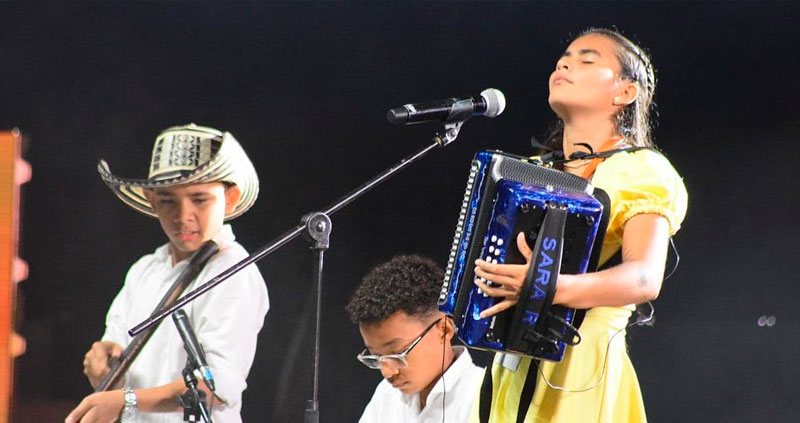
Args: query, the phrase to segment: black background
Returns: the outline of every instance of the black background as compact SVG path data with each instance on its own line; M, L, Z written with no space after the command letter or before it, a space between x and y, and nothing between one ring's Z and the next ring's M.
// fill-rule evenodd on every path
M60 419L90 390L81 372L82 355L102 333L104 315L130 263L165 240L156 222L122 205L101 182L94 168L99 158L107 159L116 175L145 177L154 137L167 126L194 122L231 131L249 153L263 185L257 205L233 224L240 242L252 251L298 223L301 214L318 209L428 143L437 126L394 127L385 121L385 110L405 103L474 94L489 86L503 90L508 100L507 112L495 119L477 118L466 123L457 142L433 154L335 215L331 249L326 256L320 397L323 422L356 421L380 377L354 360L363 345L356 329L346 318L342 308L364 271L397 253L416 252L445 263L471 157L477 149L496 148L518 153L528 153L531 134L541 138L554 120L547 101L547 77L572 36L588 26L616 26L650 50L658 72L656 141L685 179L690 196L689 213L676 240L683 260L657 301L657 325L629 332L630 351L640 379L651 422L790 422L798 416L798 283L798 128L798 7L791 3L527 3L505 2L387 3L178 3L2 4L0 128L20 127L28 139L26 155L35 173L25 188L21 254L30 264L30 278L21 284L21 332L28 340L28 352L17 361L17 422L49 414ZM299 239L258 264L267 281L272 302L244 396L244 421L299 421L311 388L311 255ZM775 326L759 327L760 316L775 316Z

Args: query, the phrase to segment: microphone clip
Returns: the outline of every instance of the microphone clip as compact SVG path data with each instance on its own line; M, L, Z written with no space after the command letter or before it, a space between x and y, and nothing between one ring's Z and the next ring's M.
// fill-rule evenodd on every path
M457 137L460 131L461 127L466 119L462 120L447 122L444 125L444 133L436 133L434 137L433 136L433 141L439 145L439 147L443 147L453 142Z

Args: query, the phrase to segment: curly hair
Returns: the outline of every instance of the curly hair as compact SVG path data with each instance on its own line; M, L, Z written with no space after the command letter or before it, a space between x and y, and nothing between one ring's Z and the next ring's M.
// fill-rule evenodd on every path
M377 323L399 311L424 320L438 312L437 303L444 275L443 269L430 259L416 255L398 255L374 268L365 275L346 307L350 319L355 323Z

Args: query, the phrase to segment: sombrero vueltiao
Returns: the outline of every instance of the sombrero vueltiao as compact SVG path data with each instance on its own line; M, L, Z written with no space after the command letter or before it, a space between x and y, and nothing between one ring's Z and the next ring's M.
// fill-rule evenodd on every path
M99 160L98 171L102 179L121 200L134 209L149 216L156 217L150 203L144 195L143 190L162 188L180 185L216 182L224 182L235 184L241 192L240 198L232 212L225 215L225 220L231 220L241 215L253 205L258 195L259 185L257 174L251 162L237 140L230 133L190 124L166 129L157 137L153 149L148 179L122 179L111 174L108 164L103 160Z

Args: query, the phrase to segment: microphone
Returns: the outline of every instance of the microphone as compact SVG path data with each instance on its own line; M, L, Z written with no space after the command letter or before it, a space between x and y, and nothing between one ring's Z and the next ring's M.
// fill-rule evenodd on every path
M502 92L493 88L488 88L478 96L463 99L453 98L425 103L407 104L401 107L392 109L387 112L387 118L390 123L401 124L412 124L428 122L438 122L447 123L464 121L473 116L482 115L489 117L496 117L504 111L506 104L505 98Z
M175 311L172 316L179 333L184 342L184 346L191 360L193 360L201 374L204 381L211 391L215 392L215 384L213 376L208 366L203 349L198 341L186 314L184 310L182 309Z

